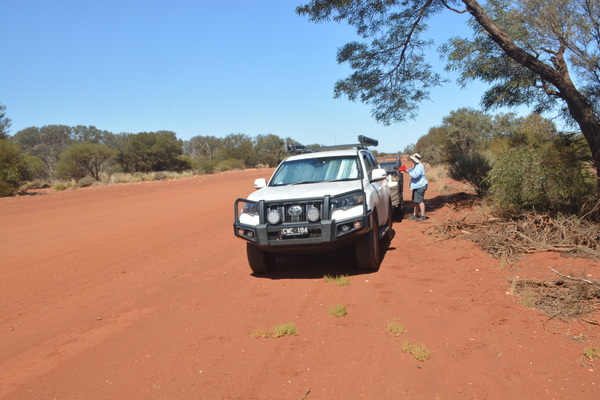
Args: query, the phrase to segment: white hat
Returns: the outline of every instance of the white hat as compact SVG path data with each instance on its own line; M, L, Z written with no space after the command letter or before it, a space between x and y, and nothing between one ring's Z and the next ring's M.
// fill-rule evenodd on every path
M422 158L420 154L416 153L412 155L409 158L416 163L421 163L421 158Z

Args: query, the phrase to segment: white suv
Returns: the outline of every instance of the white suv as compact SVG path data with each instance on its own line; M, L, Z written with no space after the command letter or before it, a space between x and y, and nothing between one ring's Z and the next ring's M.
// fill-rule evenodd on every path
M254 184L257 190L245 199L236 199L234 229L235 235L247 241L247 258L253 273L264 273L270 271L275 264L277 255L310 254L333 250L354 245L357 263L360 269L376 270L380 263L380 239L391 238L393 221L391 200L386 171L380 168L373 154L366 147L378 144L375 140L359 135L359 144L308 149L300 148L299 154L288 157L280 164L267 184L266 179L257 179Z

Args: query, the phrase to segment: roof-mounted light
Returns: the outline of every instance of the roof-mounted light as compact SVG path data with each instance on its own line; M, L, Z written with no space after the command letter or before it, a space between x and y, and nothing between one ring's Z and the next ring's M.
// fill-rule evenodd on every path
M361 135L359 135L358 138L360 144L365 147L368 146L378 146L378 140L374 139Z

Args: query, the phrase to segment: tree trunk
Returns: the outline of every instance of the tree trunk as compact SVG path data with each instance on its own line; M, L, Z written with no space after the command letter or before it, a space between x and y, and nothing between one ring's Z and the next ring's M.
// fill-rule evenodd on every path
M568 69L562 53L563 49L558 52L554 67L543 62L516 45L508 35L497 26L480 5L477 0L462 0L469 12L484 29L493 41L499 45L508 56L526 68L537 74L544 80L555 86L559 93L559 97L566 102L570 114L579 126L591 150L593 164L596 171L597 183L596 188L600 195L600 121L595 114L592 106L589 102L577 89L570 78Z

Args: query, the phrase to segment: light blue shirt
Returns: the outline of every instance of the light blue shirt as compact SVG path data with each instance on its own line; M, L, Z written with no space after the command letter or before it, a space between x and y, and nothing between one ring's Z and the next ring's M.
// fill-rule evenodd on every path
M411 178L410 183L410 189L418 189L427 185L428 183L426 178L425 171L424 167L422 163L417 163L414 168L407 169Z

